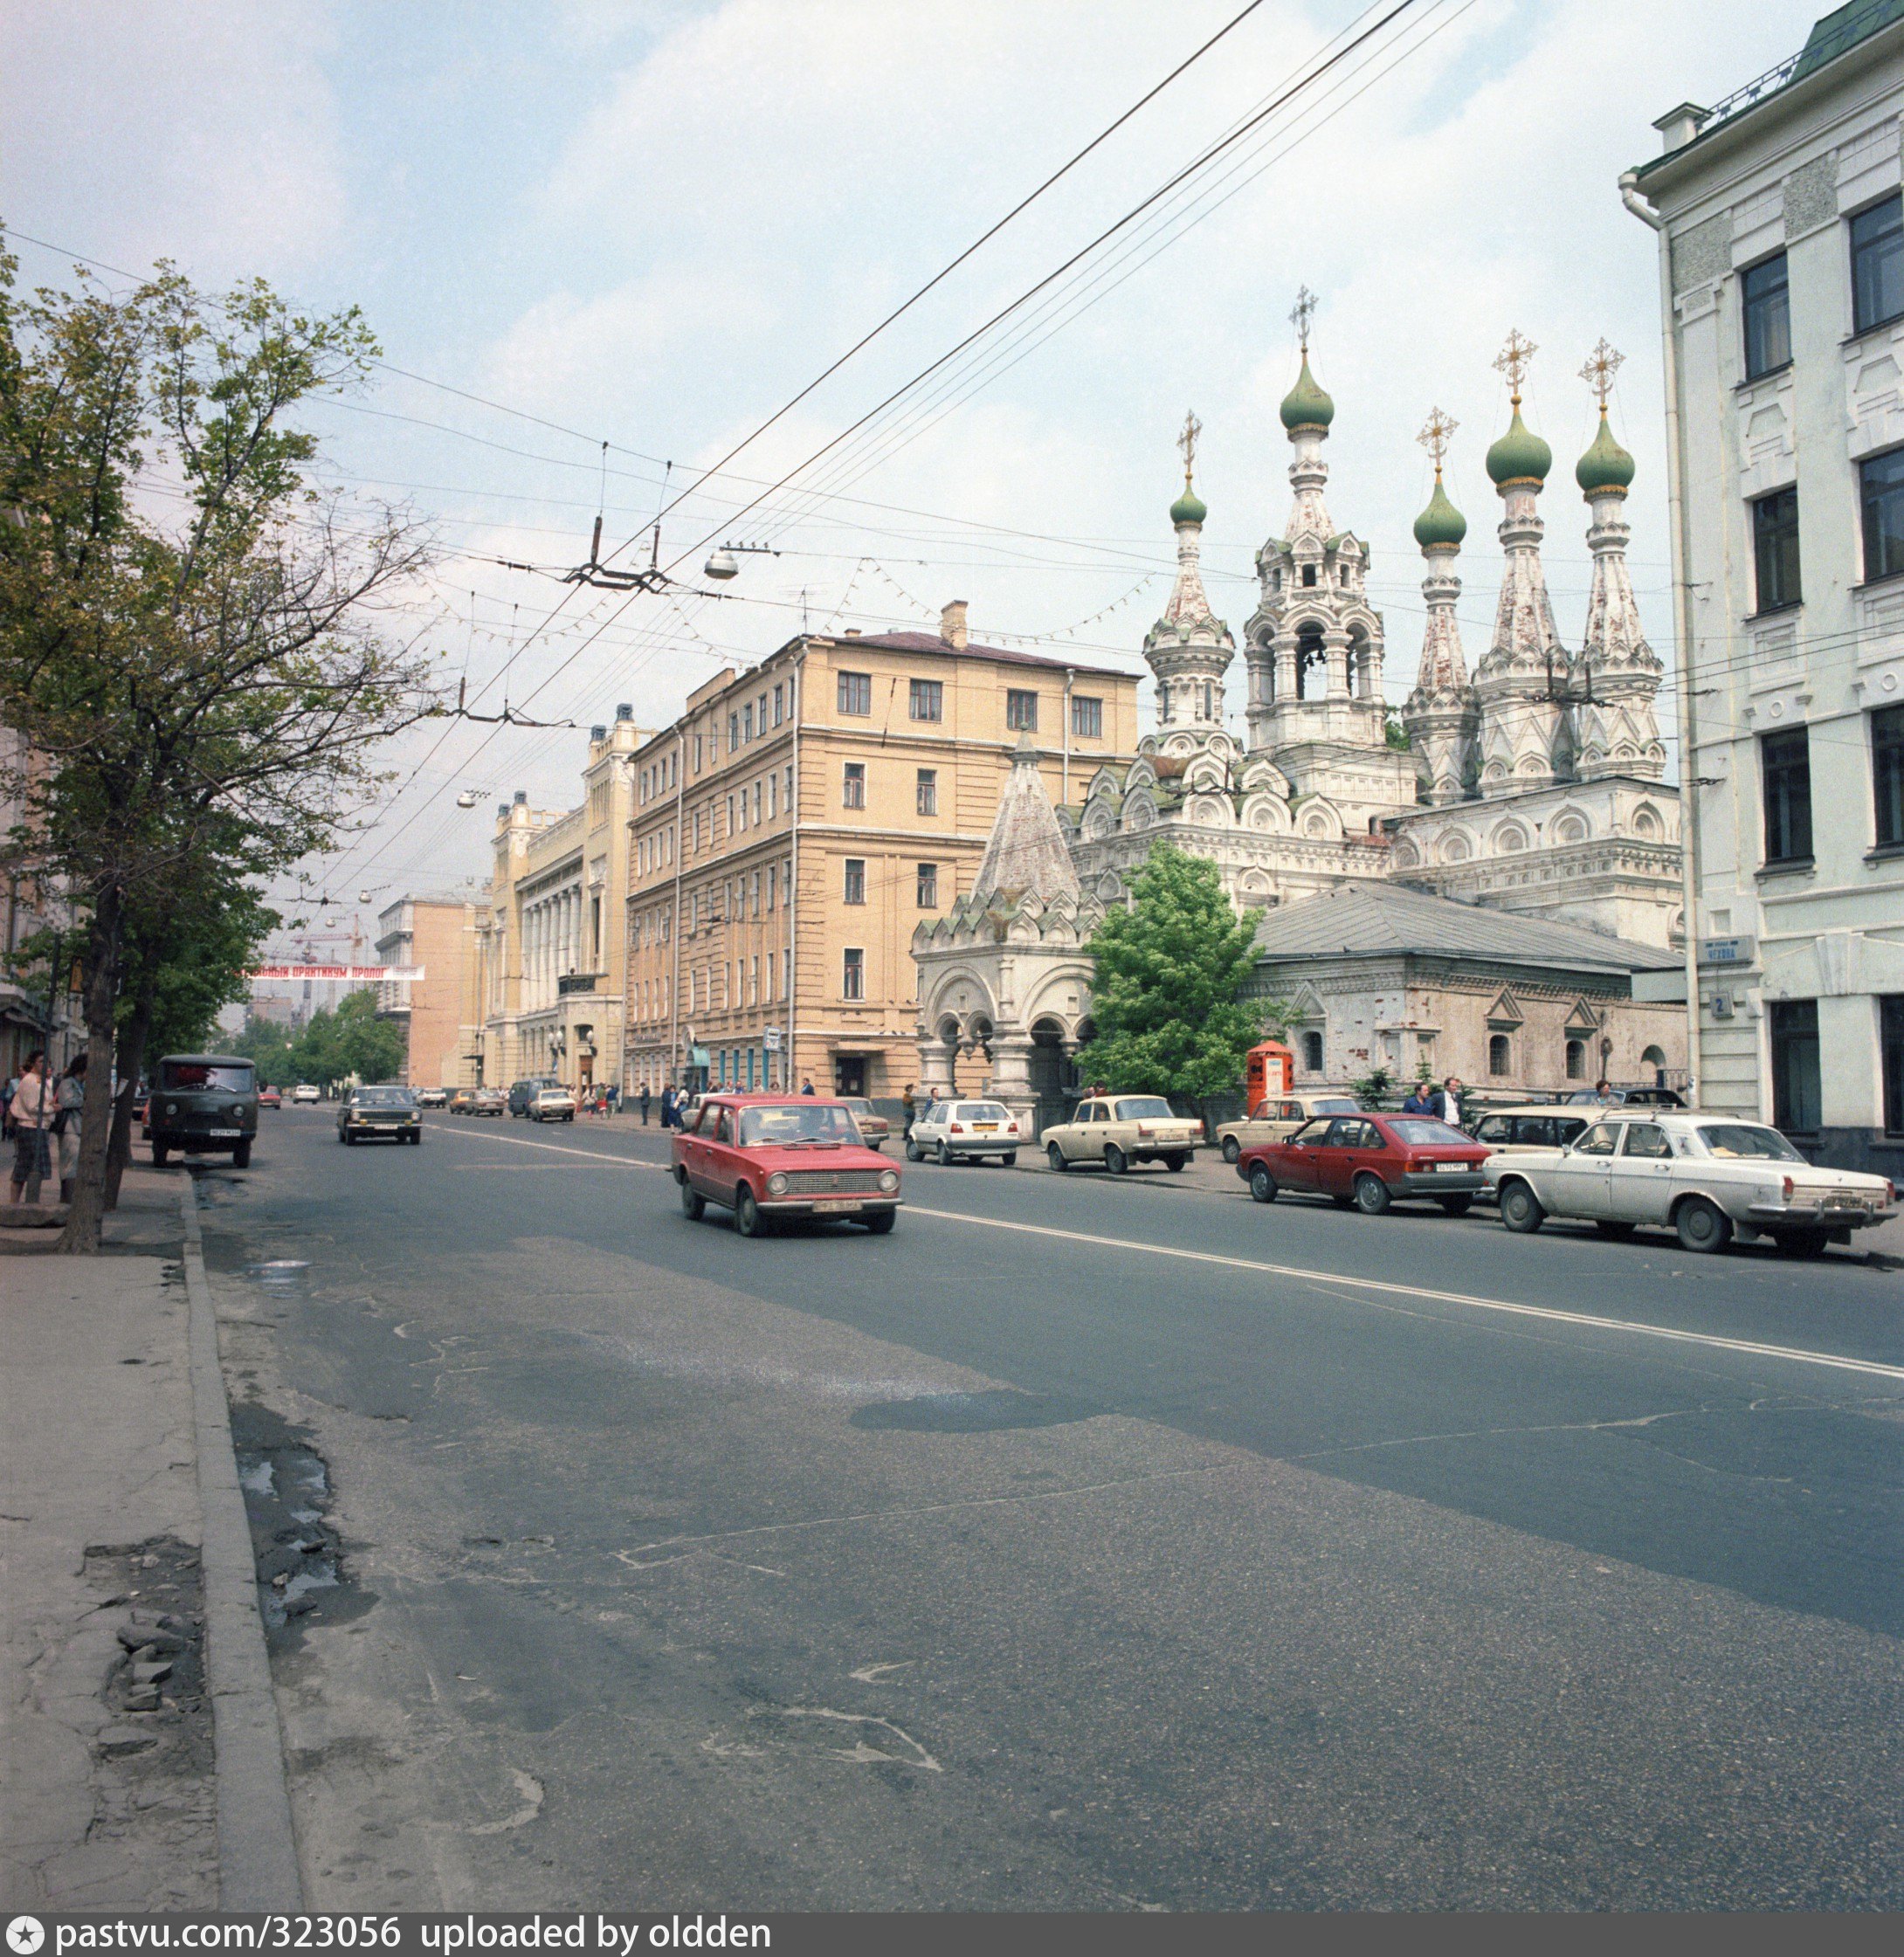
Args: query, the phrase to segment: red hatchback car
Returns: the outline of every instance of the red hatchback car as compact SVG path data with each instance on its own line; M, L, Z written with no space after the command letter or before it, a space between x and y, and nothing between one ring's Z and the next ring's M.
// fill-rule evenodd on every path
M862 1141L846 1103L816 1097L716 1093L707 1096L672 1140L673 1169L686 1216L699 1221L709 1202L732 1209L739 1234L755 1237L780 1217L844 1217L861 1223L876 1235L892 1230L900 1202L900 1173Z
M1255 1200L1270 1203L1281 1193L1324 1194L1343 1207L1354 1205L1367 1215L1381 1215L1397 1200L1433 1200L1452 1216L1465 1214L1483 1186L1481 1166L1492 1151L1459 1130L1431 1116L1365 1114L1314 1119L1284 1140L1245 1147L1236 1165Z

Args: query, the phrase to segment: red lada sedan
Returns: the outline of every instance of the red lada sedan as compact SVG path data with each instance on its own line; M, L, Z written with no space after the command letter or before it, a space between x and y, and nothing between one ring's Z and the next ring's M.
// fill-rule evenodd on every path
M1352 1204L1367 1215L1383 1215L1395 1200L1434 1200L1452 1216L1465 1214L1483 1186L1481 1166L1492 1151L1457 1129L1431 1116L1361 1114L1314 1119L1281 1141L1254 1145L1241 1150L1236 1168L1257 1202L1273 1202L1280 1193L1326 1195L1343 1208Z
M862 1141L846 1103L814 1097L714 1093L706 1097L672 1140L673 1170L687 1217L699 1221L709 1202L731 1209L740 1235L762 1235L776 1218L846 1217L880 1235L893 1230L900 1201L900 1173Z

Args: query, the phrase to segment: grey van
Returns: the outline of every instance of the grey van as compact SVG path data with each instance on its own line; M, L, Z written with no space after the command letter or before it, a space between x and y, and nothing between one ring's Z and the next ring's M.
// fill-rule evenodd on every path
M154 1165L162 1167L174 1151L185 1154L230 1152L236 1168L248 1167L258 1122L258 1081L253 1062L240 1057L189 1053L160 1059L147 1106L143 1135L151 1144Z
M544 1089L561 1089L563 1084L552 1077L544 1076L519 1079L512 1085L508 1092L508 1112L511 1116L533 1116L536 1097Z

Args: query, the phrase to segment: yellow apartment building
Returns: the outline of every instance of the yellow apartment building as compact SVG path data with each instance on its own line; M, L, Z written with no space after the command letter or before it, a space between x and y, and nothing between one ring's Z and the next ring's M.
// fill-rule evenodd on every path
M534 810L522 790L498 808L487 917L475 938L471 996L481 1005L466 1063L466 1084L507 1086L517 1078L548 1076L579 1092L622 1078L628 938L624 921L636 753L651 737L635 726L632 706L624 704L612 725L591 728L580 804L566 811Z
M487 892L473 887L466 892L408 895L390 905L380 913L376 950L383 965L421 969L421 978L386 981L379 988L379 1014L403 1024L407 1041L403 1082L417 1089L463 1084L467 1023L466 977L474 959L479 927L487 911Z
M691 695L680 720L636 750L628 886L626 1085L799 1088L893 1099L916 1074L914 929L971 886L1020 735L1038 743L1047 790L1060 804L1080 794L1097 766L1135 753L1138 679L1128 673L973 643L960 602L945 607L939 632L802 634L748 672L724 671Z

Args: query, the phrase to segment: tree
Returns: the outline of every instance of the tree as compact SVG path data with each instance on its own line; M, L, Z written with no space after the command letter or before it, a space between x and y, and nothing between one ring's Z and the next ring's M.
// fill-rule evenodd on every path
M1095 962L1092 1003L1097 1034L1079 1057L1083 1072L1128 1091L1187 1096L1207 1115L1206 1102L1241 1085L1247 1051L1280 1016L1274 1003L1245 996L1254 969L1254 940L1261 910L1236 914L1224 891L1217 865L1160 843L1132 882L1132 905L1108 912L1089 942Z
M393 1022L379 1016L377 992L367 988L348 995L335 1010L316 1012L286 1052L295 1078L332 1087L352 1078L367 1084L391 1080L401 1072L406 1053L404 1032Z
M264 877L328 844L378 778L375 745L432 708L424 662L390 646L376 628L375 613L429 563L426 543L403 513L348 506L310 479L315 438L293 424L305 397L361 383L377 349L355 310L311 319L290 309L260 281L213 300L165 266L131 294L112 299L76 273L76 290L16 299L13 259L0 252L0 720L24 740L27 758L5 780L26 814L8 840L9 852L66 879L86 920L83 958L88 1048L99 1056L156 1011L174 922L207 899L206 856ZM106 1196L110 1069L89 1068L76 1188L62 1247L96 1251ZM121 1076L137 1072L143 1037L121 1038Z

